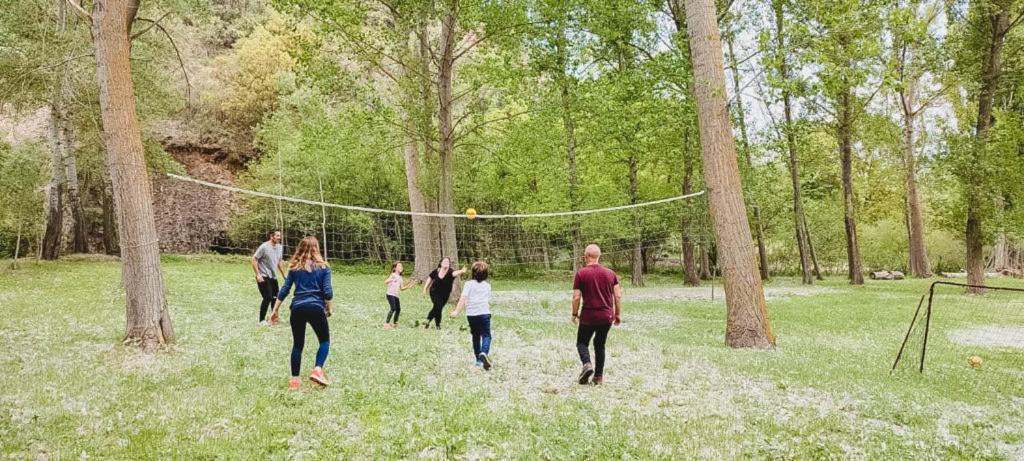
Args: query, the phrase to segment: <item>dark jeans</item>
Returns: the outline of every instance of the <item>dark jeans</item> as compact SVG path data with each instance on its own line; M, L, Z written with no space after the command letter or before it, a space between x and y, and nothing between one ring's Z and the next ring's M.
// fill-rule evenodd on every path
M278 280L275 278L264 277L264 282L257 282L258 288L262 297L260 308L259 322L265 320L268 309L272 307L279 290Z
M595 360L596 358L594 377L602 377L605 359L605 346L607 338L611 325L584 325L580 324L578 328L577 339L577 348L582 364L591 363L589 351L589 344L593 336Z
M434 320L437 328L440 328L441 319L443 314L443 309L448 300L450 293L444 295L431 293L431 298L433 306L427 317L427 323L429 324L431 320Z
M388 314L387 319L385 323L393 323L397 324L399 321L399 317L401 309L400 303L400 299L398 297L390 295L386 295L386 297L390 307L390 310Z
M486 314L477 316L467 316L467 318L472 336L472 340L474 353L474 357L479 357L480 353L488 354L492 338L491 333L491 314Z
M325 310L317 305L292 307L290 321L293 335L293 346L291 354L291 376L298 376L301 366L301 358L305 340L306 324L308 323L313 329L319 341L319 346L316 356L315 366L322 367L329 352L330 340L330 333Z

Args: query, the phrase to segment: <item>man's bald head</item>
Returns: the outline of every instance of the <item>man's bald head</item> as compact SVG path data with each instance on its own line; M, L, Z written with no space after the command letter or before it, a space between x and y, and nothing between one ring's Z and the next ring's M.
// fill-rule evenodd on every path
M601 255L601 250L599 246L595 244L589 244L585 249L584 255L588 262L597 262Z

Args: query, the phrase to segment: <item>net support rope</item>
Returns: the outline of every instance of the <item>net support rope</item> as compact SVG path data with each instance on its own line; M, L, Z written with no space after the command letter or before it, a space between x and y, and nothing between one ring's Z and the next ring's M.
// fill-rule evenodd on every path
M416 212L401 210L392 210L349 205L344 205L304 199L250 190L221 184L175 174L167 173L168 178L180 181L193 183L213 188L272 199L297 203L356 211L411 216L419 216L445 218L471 218L466 214ZM524 214L476 214L472 218L481 219L538 218L583 215L623 210L649 206L683 200L703 195L705 191L701 190L693 193L633 204L585 210L556 212Z

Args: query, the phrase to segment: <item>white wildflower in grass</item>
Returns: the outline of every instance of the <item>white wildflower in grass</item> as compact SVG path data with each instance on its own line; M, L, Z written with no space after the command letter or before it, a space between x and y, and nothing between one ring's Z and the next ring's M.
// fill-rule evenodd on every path
M955 330L949 333L949 339L960 344L987 347L1000 347L1020 349L1024 349L1024 325L1014 326L987 325L970 328Z

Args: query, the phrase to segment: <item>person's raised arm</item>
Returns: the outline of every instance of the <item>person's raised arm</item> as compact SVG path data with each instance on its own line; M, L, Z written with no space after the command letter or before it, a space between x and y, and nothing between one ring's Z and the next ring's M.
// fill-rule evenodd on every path
M614 287L614 314L613 323L618 326L621 322L621 302L622 294L621 287L618 283Z
M452 273L453 277L457 277L456 278L460 276L464 273L467 272L467 269L463 267L463 268L460 269L455 271Z
M394 277L394 273L390 274L389 275L384 282L385 285L389 284L391 282Z

